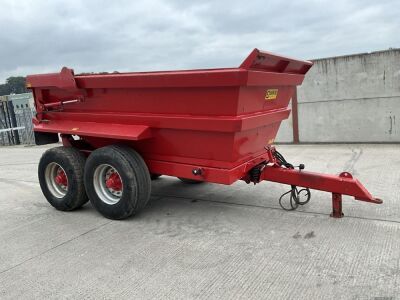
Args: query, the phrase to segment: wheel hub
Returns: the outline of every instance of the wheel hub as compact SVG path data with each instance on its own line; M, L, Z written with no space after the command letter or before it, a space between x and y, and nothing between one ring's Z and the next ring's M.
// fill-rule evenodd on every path
M68 189L68 178L64 169L59 164L55 162L51 162L46 166L45 173L45 180L48 188L51 194L55 197L60 199L64 197L67 193Z
M55 177L55 182L61 186L67 187L68 185L68 180L66 175L64 171L60 168L57 171L57 175Z
M122 196L124 187L122 179L120 175L116 169L112 166L108 164L102 164L96 167L93 177L93 183L96 193L101 200L105 203L111 205L118 203Z
M122 189L122 182L120 177L118 173L112 173L106 181L106 187L115 191L121 191Z

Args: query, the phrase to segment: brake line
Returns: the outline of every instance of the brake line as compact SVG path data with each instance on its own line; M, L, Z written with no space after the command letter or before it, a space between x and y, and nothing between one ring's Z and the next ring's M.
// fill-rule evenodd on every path
M280 196L279 200L279 204L283 210L290 211L295 210L301 205L305 205L310 201L311 197L311 193L309 188L303 188L299 190L296 185L291 185L291 189ZM285 167L289 169L293 169L295 168L292 163L287 162L283 155L275 149L273 152L274 157L277 159L278 164ZM285 207L282 202L286 195L290 194L289 201L291 207ZM304 164L300 164L298 167L300 171L305 168ZM304 197L306 199L302 201L300 199Z

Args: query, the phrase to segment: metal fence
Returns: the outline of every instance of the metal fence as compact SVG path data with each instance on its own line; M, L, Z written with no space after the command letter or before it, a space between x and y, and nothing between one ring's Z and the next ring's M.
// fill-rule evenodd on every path
M32 118L36 113L34 109L30 107L26 107L14 108L14 107L11 101L7 101L3 102L0 102L0 146L14 145L25 144L35 144L33 131Z

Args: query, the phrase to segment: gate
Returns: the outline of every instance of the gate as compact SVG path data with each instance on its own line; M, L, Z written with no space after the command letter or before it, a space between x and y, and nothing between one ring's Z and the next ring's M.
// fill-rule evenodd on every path
M29 107L29 105L23 106L14 107L12 101L0 101L0 146L14 145L25 144L35 144L34 137L32 119L36 112L34 108Z

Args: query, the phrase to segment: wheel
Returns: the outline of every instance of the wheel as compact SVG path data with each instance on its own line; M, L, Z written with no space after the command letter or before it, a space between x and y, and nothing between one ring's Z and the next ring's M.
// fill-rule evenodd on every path
M183 183L190 184L196 184L203 183L203 181L198 180L190 179L179 177L177 178L180 179Z
M43 193L49 203L58 210L69 211L76 209L84 205L88 200L85 190L84 183L84 174L85 156L75 148L69 147L58 147L47 150L41 157L38 168L38 174L40 186Z
M95 150L88 158L85 167L85 187L90 200L94 207L104 216L111 219L123 219L135 214L145 207L150 197L151 189L151 183L150 174L146 165L141 156L135 151L128 147L117 145L112 145Z
M151 173L150 176L151 180L156 180L163 175L159 174Z

